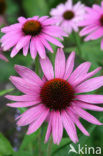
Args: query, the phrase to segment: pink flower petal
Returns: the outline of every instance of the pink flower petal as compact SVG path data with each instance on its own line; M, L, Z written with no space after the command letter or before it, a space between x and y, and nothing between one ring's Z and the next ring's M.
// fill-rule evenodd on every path
M12 58L19 52L16 48L15 46L12 50L10 55Z
M40 63L44 74L47 79L50 80L54 78L54 74L53 67L48 57L45 58L47 59L40 59Z
M99 29L94 32L93 32L85 38L85 41L91 40L95 40L103 36L102 33L103 35L103 30L101 26Z
M63 44L56 39L48 35L44 34L42 36L47 40L57 46L63 48L64 47Z
M103 104L103 95L99 95L93 94L95 95L76 95L76 97L77 99L88 103L97 104Z
M74 89L76 89L76 93L78 93L89 92L99 88L102 86L103 86L103 76L98 76L100 77L93 78L86 81L82 83L78 86Z
M10 78L11 82L15 85L15 87L21 91L22 92L26 94L32 95L36 95L34 94L37 93L40 91L40 87L32 83L22 79L22 78L17 77L15 76L11 76Z
M1 30L1 32L6 33L13 31L17 30L16 31L21 29L22 25L19 23L15 24L14 24L10 26L3 27ZM11 32L13 33L15 32Z
M63 127L61 119L60 112L58 111L55 112L54 110L52 113L51 111L52 125L52 131L54 144L59 144L61 140L63 133Z
M44 110L40 116L39 116L37 120L36 120L30 125L28 129L27 134L30 134L34 132L42 125L46 118L49 112L49 109L46 108L45 111Z
M43 105L38 105L36 106L31 108L26 111L22 114L21 113L20 118L17 123L18 126L24 126L29 124L35 121L41 114L44 109Z
M12 103L8 103L7 106L20 108L24 107L28 107L33 106L41 102L39 101L41 100L39 100L35 98L35 101L29 102L20 102Z
M55 77L58 78L63 78L65 71L65 56L63 50L58 48L57 55L56 53L55 66Z
M73 106L73 109L77 115L78 115L85 120L86 120L91 123L94 124L98 125L102 125L96 118L84 110L79 107L75 106Z
M34 60L36 58L37 54L37 50L35 42L36 40L37 39L33 38L31 40L30 46L30 50L31 56Z
M5 61L8 62L8 60L0 51L0 59Z
M89 62L85 62L81 64L80 64L74 71L69 78L68 80L72 85L74 82L75 81L80 77L85 75L83 74L86 74L88 71L90 67L91 63Z
M10 100L22 102L35 101L36 100L38 96L34 96L33 94L33 96L29 95L24 95L18 96L10 95L6 95L5 97Z
M23 55L26 56L27 56L29 48L29 41L23 48Z
M66 65L65 76L64 74L64 79L68 79L73 70L74 66L74 64L75 52L72 52L68 58Z
M79 85L79 84L93 76L101 70L101 67L99 67L97 68L91 72L86 74L83 76L79 77L73 82L72 86L76 87L74 86L78 85Z
M37 74L30 69L26 67L18 65L15 65L15 69L18 74L23 78L29 82L30 82L30 81L36 85L41 85L44 83L42 81Z
M25 18L21 16L21 17L18 18L18 20L21 24L22 23L26 22L26 18Z
M45 138L45 143L47 143L52 131L52 126L51 117L50 115L50 120L49 121L47 130Z
M68 109L68 112L71 117L73 121L81 131L81 132L87 136L89 136L89 134L85 128L84 127L79 120L77 115L76 114L71 111L73 110Z
M78 138L76 133L76 129L74 124L68 114L64 111L62 111L61 116L64 127L66 130L71 140L75 143L79 142L78 141Z
M96 25L90 25L84 28L80 31L80 36L83 36L96 30L100 27Z
M36 38L35 42L36 46L36 48L41 58L44 59L46 58L46 54L44 45L42 43L39 38L40 37Z
M48 17L49 19L49 16L42 16L44 17L40 17L39 20L41 22L45 21Z
M103 111L103 108L101 107L97 107L99 106L89 104L84 102L78 101L76 101L75 106L77 105L78 106L82 108L94 111Z
M31 37L32 36L27 35L29 36L22 37L20 41L17 43L16 48L18 52L21 48L22 48L30 41Z
M53 53L53 50L49 43L41 36L40 39L43 45L52 53Z

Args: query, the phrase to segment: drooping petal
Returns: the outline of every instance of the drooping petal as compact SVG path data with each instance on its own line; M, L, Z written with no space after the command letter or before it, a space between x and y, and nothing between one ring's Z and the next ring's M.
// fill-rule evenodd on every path
M23 55L26 56L27 56L29 48L29 41L23 48Z
M46 108L41 114L38 118L39 119L37 119L30 125L28 129L27 134L30 134L34 132L42 125L46 118L49 112L49 109Z
M44 59L46 58L46 54L44 45L42 43L39 38L40 37L36 38L35 42L36 48L41 58Z
M68 109L68 112L71 117L73 121L81 131L82 133L88 136L89 136L89 134L85 128L84 127L79 120L77 114L76 116L75 111L73 114L72 110Z
M102 125L96 118L84 110L79 107L77 107L73 106L73 110L74 110L76 114L85 120L93 124L100 125Z
M20 118L17 123L18 126L24 126L29 124L36 120L41 114L44 109L43 105L39 105L37 106L36 106L32 108L29 109L22 114L21 113Z
M98 106L89 104L84 102L78 101L76 101L75 104L76 105L82 108L94 111L103 111L103 108Z
M26 45L30 40L31 36L27 35L29 36L22 37L20 41L18 42L16 46L16 50L18 51Z
M75 143L79 142L78 141L78 138L76 133L76 129L74 124L68 114L64 111L62 111L61 116L64 127L66 130L71 140Z
M41 36L40 39L43 45L52 53L53 53L53 50L49 43Z
M44 34L42 36L47 40L52 43L59 47L63 48L64 47L63 44L56 39L48 35Z
M37 50L35 42L35 38L32 38L31 41L30 46L30 50L31 56L34 60L36 58L37 54Z
M46 144L51 134L52 130L52 124L51 120L52 122L51 115L50 113L50 120L49 121L47 130L45 138L45 142Z
M53 140L55 144L59 144L61 140L63 132L63 128L61 119L60 112L58 111L55 112L54 110L52 113L51 111L52 121L52 128Z

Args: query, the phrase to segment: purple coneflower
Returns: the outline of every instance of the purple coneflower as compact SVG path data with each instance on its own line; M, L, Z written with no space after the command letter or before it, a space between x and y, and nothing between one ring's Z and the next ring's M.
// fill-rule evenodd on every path
M78 3L74 5L72 4L72 0L68 0L65 4L61 4L56 7L56 8L51 10L50 15L51 13L51 16L55 17L57 20L58 25L60 25L63 29L63 30L69 34L73 31L72 30L76 31L77 33L78 29L78 25L81 20L83 20L85 12L85 6L79 2Z
M64 39L63 38L63 36L67 36L60 27L55 25L56 21L54 18L49 18L48 16L44 16L39 18L40 17L36 16L27 19L23 17L18 18L18 21L19 23L8 26L1 29L2 32L6 34L1 38L2 46L4 50L4 51L8 50L13 47L14 47L11 52L11 57L14 57L23 47L23 55L26 56L28 52L28 51L30 47L30 52L33 59L35 59L38 51L40 57L44 59L46 57L46 53L45 48L46 48L51 52L53 52L53 50L51 46L48 42L48 41L53 44L59 47L63 47L62 43L57 39L56 38Z
M94 4L92 8L86 7L86 12L85 17L83 21L81 21L79 25L85 27L81 30L80 35L83 36L87 35L88 36L84 39L86 40L84 41L95 40L99 38L102 38L101 43L101 49L103 49L103 3L102 1L101 6Z
M96 111L103 111L103 107L96 106L96 104L103 104L103 95L84 94L84 93L93 91L103 86L103 76L99 76L94 78L90 78L93 76L101 69L100 67L91 72L88 72L91 64L90 62L85 62L80 65L73 71L74 64L75 52L72 52L66 62L64 52L60 47L57 52L55 60L55 65L54 69L48 57L45 59L40 59L41 68L42 68L44 75L41 80L36 73L29 69L23 66L17 65L16 64L15 69L21 77L13 76L10 77L11 82L16 86L16 88L20 90L25 95L18 96L8 95L5 97L11 100L16 101L15 103L7 104L8 106L13 107L32 107L18 117L17 126L23 126L30 125L26 134L30 134L36 131L45 121L48 122L48 126L45 138L46 143L52 133L54 144L59 144L62 138L63 132L64 127L66 131L70 138L74 143L78 143L78 139L75 124L87 137L89 134L82 124L78 119L82 118L93 124L102 125L97 119L85 110L86 109Z

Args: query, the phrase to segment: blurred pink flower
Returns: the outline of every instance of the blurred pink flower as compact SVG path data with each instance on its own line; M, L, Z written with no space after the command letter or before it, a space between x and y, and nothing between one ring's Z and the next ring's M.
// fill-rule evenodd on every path
M14 57L23 47L23 55L26 56L28 52L30 45L30 52L33 59L35 59L38 51L40 57L43 58L47 57L46 56L46 53L45 48L46 48L51 52L53 52L53 50L48 41L59 47L63 47L62 43L55 37L63 39L62 36L67 36L67 34L63 32L61 28L55 25L56 21L54 18L49 18L48 16L44 16L39 18L38 16L34 16L34 17L26 19L23 17L18 18L19 23L8 26L1 29L2 32L6 34L1 38L2 46L4 50L4 51L8 50L12 47L14 47L11 53L11 57Z
M40 62L44 75L41 80L36 73L29 69L23 66L17 65L16 64L15 69L21 77L13 76L10 77L11 82L15 85L17 89L18 89L25 94L20 96L7 95L6 98L17 102L7 104L8 106L13 107L31 107L17 118L18 119L17 126L23 126L30 125L26 134L30 134L34 132L46 121L48 122L48 126L47 131L45 138L45 142L47 142L52 132L54 144L59 144L62 138L63 132L63 127L65 128L70 138L74 143L78 142L78 138L75 125L86 135L89 136L89 134L82 124L79 120L80 117L89 122L98 125L102 124L93 116L84 109L96 111L103 111L103 107L96 106L96 104L103 104L103 95L84 94L82 93L90 92L99 88L103 85L103 75L95 78L90 78L93 76L101 69L100 67L91 72L88 72L91 64L90 62L85 62L80 65L73 71L74 64L75 52L72 52L66 62L65 57L63 50L59 48L56 55L54 71L52 65L48 57L45 59L40 59Z
M95 40L99 38L102 38L101 45L101 49L103 49L103 3L102 1L101 6L94 4L92 8L86 7L86 10L87 14L86 12L85 17L83 21L81 21L79 25L85 27L81 30L80 35L80 36L84 36L87 35L87 38L86 36L85 41L91 40Z
M57 24L61 26L65 32L70 33L68 34L72 33L72 30L76 31L77 33L78 29L78 23L82 20L84 19L85 11L85 6L79 2L78 3L74 5L72 4L72 0L68 0L65 4L61 4L56 7L56 8L51 10L50 14L57 19Z
M4 56L2 52L2 48L0 48L0 59L5 61L8 62L8 59Z

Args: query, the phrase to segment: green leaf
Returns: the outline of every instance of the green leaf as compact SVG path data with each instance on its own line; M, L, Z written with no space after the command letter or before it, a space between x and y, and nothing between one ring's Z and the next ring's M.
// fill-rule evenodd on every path
M2 133L0 133L0 155L4 156L5 154L5 156L8 155L14 154L12 153L14 152L12 147L8 140L4 137Z
M91 41L82 43L81 45L81 49L82 53L80 57L84 60L92 62L95 67L102 65L103 65L103 61L102 60L103 56L103 52L100 48L100 40L95 40L97 41ZM77 52L79 55L79 52L77 48L75 47L69 47L71 48L67 48L66 51L69 52L73 51L73 50Z
M24 9L27 14L27 16L35 16L39 15L40 16L47 15L48 11L48 9L47 5L46 0L23 0L23 5Z
M71 140L68 138L70 137L66 138L62 138L62 139L60 143L58 147L58 145L53 144L52 149L52 156L54 156L54 154L58 153L58 151L62 150L64 148L69 144L70 144Z
M21 107L23 108L18 108L18 110L19 110L21 114L25 112L27 109L28 108Z
M30 135L25 135L21 145L19 151L26 149L30 144L31 146L31 143L35 140L38 135L40 131L40 130L39 128L36 132Z
M9 89L0 91L0 96L4 96L4 95L13 91L15 89L13 88Z
M78 146L79 143L81 147L84 147L86 143L87 146L91 140L91 137L92 137L91 134L93 134L94 131L97 126L98 125L91 125L91 126L87 131L89 132L90 136L90 137L86 136L83 134L80 136L79 135L79 140L78 144L76 144L72 143L73 146L76 150ZM103 121L103 117L100 117L99 121L100 120L102 123ZM76 156L77 155L78 156L78 154L72 153L72 156ZM71 156L71 153L68 153L68 156ZM68 150L69 152L69 147Z
M15 156L33 156L32 153L23 151L18 151L20 152L16 152L12 155Z
M6 58L8 55L9 63L5 63L4 61L0 61L0 67L3 67L1 68L0 69L0 74L3 76L0 76L0 84L3 82L7 82L9 78L11 75L15 75L16 73L14 68L15 64L17 64L25 66L30 68L30 64L31 66L33 59L32 61L31 57L29 53L26 58L24 55L23 57L22 52L19 52L14 58L10 58L9 54L10 56L10 53L9 52L5 53Z

